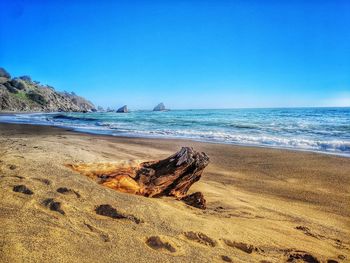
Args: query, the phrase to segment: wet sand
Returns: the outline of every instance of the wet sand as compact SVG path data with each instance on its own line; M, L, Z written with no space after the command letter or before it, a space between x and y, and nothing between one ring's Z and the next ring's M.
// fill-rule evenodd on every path
M182 140L126 138L83 134L50 127L25 125L0 124L0 226L0 262L262 262L325 262L332 260L343 262L350 262L350 158L306 152L205 143ZM191 192L202 191L207 200L207 210L200 210L170 198L148 198L114 191L97 184L92 180L65 167L66 163L93 162L101 163L121 161L130 162L162 159L179 150L181 146L190 146L209 155L211 162L204 172L201 180L192 186ZM116 209L117 213L124 216L119 218L98 214L96 208L102 205L108 205Z

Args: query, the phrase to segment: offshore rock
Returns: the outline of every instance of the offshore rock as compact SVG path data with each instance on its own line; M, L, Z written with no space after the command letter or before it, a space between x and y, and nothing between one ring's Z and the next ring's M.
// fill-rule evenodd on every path
M124 105L124 106L119 108L117 111L117 113L128 113L129 112L127 106L128 105Z
M153 111L165 111L166 109L164 104L163 103L159 103L158 105L154 107Z

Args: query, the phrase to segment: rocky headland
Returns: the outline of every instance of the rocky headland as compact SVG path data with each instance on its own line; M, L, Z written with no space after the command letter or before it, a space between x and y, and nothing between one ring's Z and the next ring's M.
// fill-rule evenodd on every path
M95 111L95 107L94 104L84 98L79 96L74 93L62 92L57 91L51 86L41 84L37 81L33 81L30 76L24 76L12 78L10 74L4 69L0 67L0 111L9 112L55 112L59 111L64 112L80 112Z

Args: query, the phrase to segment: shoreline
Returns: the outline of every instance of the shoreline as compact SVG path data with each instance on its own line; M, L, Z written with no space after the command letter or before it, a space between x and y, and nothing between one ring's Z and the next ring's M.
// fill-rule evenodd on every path
M265 145L258 145L234 143L217 141L213 141L202 139L188 138L184 138L173 136L160 136L154 135L156 136L131 135L133 134L127 135L119 135L113 134L106 132L105 133L101 132L95 132L86 130L79 128L74 128L66 126L53 125L49 124L33 124L29 123L9 122L0 121L0 124L30 125L56 128L78 133L85 134L100 136L107 136L121 138L137 138L144 139L167 140L179 140L197 142L214 144L225 145L230 145L240 147L247 147L269 149L282 150L300 152L312 153L326 155L337 156L341 157L350 158L350 153L341 153L313 150L293 148L291 147L271 146ZM4 113L0 113L0 115L9 115L9 116L17 114L36 114L35 112L25 113L16 113L10 114Z
M350 244L347 238L350 234L350 193L348 187L350 183L350 164L348 158L315 153L208 143L171 139L148 139L86 134L56 127L0 123L0 223L3 227L0 236L0 257L6 262L18 262L18 254L22 262L30 260L40 262L53 258L61 262L77 262L77 258L85 262L111 262L115 261L140 262L140 254L144 262L222 262L221 258L224 254L235 262L286 262L289 258L303 254L311 255L323 263L332 258L345 263L350 257ZM207 201L207 210L201 210L188 206L172 198L151 198L118 192L98 184L91 179L67 168L66 164L77 163L109 164L148 161L164 159L179 150L183 146L192 147L196 150L208 154L210 161L200 180L191 187L190 193L201 191ZM109 204L120 213L139 219L141 223L137 224L127 219L115 219L95 214L96 206ZM171 245L174 252L150 247L145 240L155 236ZM52 200L59 203L63 214L44 206L45 200ZM23 185L32 191L32 195L15 192L13 187ZM190 232L200 237L206 236L206 241L189 239L185 234ZM253 248L252 252L245 252L244 248ZM68 189L64 194L61 189Z
M130 144L132 145L146 147L146 148L163 150L165 146L169 153L175 152L183 146L189 146L201 151L208 153L211 158L216 163L220 163L219 168L225 170L229 168L236 169L233 165L226 160L222 161L218 159L215 155L228 157L228 153L232 153L232 157L238 154L241 158L246 159L254 158L261 159L269 166L269 155L274 163L276 158L280 159L279 168L283 172L286 166L288 170L296 170L296 172L300 172L296 165L300 166L303 162L307 164L311 160L319 160L323 162L327 161L330 165L334 166L334 163L338 163L348 168L350 173L350 165L347 165L349 158L343 156L324 154L317 152L282 149L278 149L265 147L245 146L229 144L213 143L182 139L151 138L116 136L105 135L101 134L92 134L73 130L69 128L65 128L53 126L25 124L16 124L0 123L0 133L2 126L7 126L12 130L19 131L24 134L31 134L36 130L38 137L42 134L55 135L59 134L63 135L67 134L76 137L91 140L106 141L112 143L120 143L127 146ZM245 172L250 171L253 167L245 167ZM260 172L261 168L257 165L255 172ZM302 198L303 201L312 201L307 199ZM346 210L350 218L350 211ZM324 171L319 170L321 175ZM280 197L285 196L282 192ZM321 168L326 168L323 164ZM347 176L342 179L346 180ZM299 199L296 196L295 200ZM338 183L338 179L335 183ZM339 171L338 168L334 167Z

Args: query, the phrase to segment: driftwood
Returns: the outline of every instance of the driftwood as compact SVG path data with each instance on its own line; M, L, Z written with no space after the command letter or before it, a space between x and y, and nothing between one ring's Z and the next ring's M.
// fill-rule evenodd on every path
M189 195L187 193L190 187L201 178L202 172L209 162L209 157L204 153L197 152L189 147L183 147L180 151L163 160L157 161L145 162L138 164L109 165L105 164L78 164L68 165L73 169L81 173L97 180L101 184L119 191L141 195L149 197L173 196L180 200L182 200L189 205L199 208L205 209L205 200L202 193L199 192Z
M160 196L174 196L178 198L184 197L193 183L197 182L200 178L204 168L208 165L209 159L205 153L199 153L188 147L183 147L180 151L169 157L161 161L141 163L141 169L138 170L135 179L141 187L141 194L145 196L155 197Z

